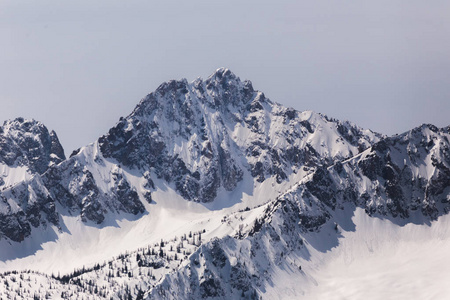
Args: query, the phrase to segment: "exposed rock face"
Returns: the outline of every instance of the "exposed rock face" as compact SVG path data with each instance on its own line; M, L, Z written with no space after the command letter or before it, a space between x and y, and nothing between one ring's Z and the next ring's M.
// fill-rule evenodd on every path
M253 225L231 237L211 241L193 254L188 265L167 276L158 286L150 290L148 299L185 299L200 297L207 295L220 299L257 299L266 286L271 286L273 276L288 269L289 276L305 277L300 265L295 265L295 257L310 255L303 244L310 239L315 240L325 226L331 227L335 230L326 229L322 238L336 240L339 235L337 212L347 206L364 208L367 214L379 217L408 222L416 215L418 220L431 220L450 211L450 184L449 127L440 129L430 125L423 125L403 134L382 140L355 157L335 164L329 167L320 167L310 176L306 177L289 191L280 196L273 202L268 204L263 213L254 221ZM352 217L350 213L343 222L347 224ZM205 291L202 286L209 287Z
M91 170L80 162L85 158L73 157L58 166L50 169L43 175L43 180L52 198L56 200L66 207L74 214L80 213L83 221L91 221L98 224L103 222L108 211L129 213L136 214L144 212L144 207L137 194L134 187L130 185L120 168L116 166L107 177L103 185L107 185L107 188L100 187Z
M439 129L432 125L423 125L406 133L382 140L360 154L344 162L339 162L328 168L318 168L311 177L298 184L295 190L282 196L298 204L300 208L300 219L307 229L317 229L329 219L331 211L342 208L345 203L352 203L365 209L368 214L383 217L390 217L407 219L414 214L418 213L432 220L450 211L450 136L449 127Z
M37 173L41 174L45 172L49 166L59 163L65 159L64 151L55 132L49 132L43 124L34 120L26 120L21 117L11 121L6 121L0 128L0 162L10 167L17 167L24 166L32 173Z
M440 129L432 125L423 125L404 134L392 137L375 144L368 150L361 155L354 168L359 167L361 174L372 180L372 184L364 192L360 189L359 194L367 198L367 193L372 193L369 200L364 201L369 214L379 213L384 215L389 214L406 218L416 211L420 211L426 216L436 219L440 214L447 213L450 189L450 161L449 142L450 136L449 127Z
M0 128L0 163L2 170L0 177L0 186L3 190L0 193L0 237L5 236L14 241L21 241L26 237L30 235L32 227L45 226L50 223L58 226L59 218L55 208L54 200L50 197L39 176L34 175L42 174L50 167L62 162L65 158L63 149L54 130L49 132L43 124L34 120L26 120L21 117L14 120L6 121Z
M301 113L294 110L285 108L265 98L264 94L254 90L250 81L242 81L227 69L220 69L206 80L198 79L189 84L186 80L168 82L163 84L155 91L142 100L130 116L124 118L104 136L98 140L103 156L113 158L125 166L148 170L152 168L158 177L174 183L179 193L188 200L207 202L213 201L221 187L229 191L234 189L247 170L259 183L274 175L279 183L287 179L288 175L305 165L313 167L330 163L350 156L378 141L381 136L372 132L363 130L347 122L341 122L310 112ZM321 134L331 134L333 140L330 144L320 139Z
M0 237L4 236L14 241L18 242L23 241L26 237L30 235L32 227L37 227L41 226L46 227L49 223L54 225L59 226L59 216L56 210L54 199L52 199L39 176L36 176L31 179L15 185L0 192Z

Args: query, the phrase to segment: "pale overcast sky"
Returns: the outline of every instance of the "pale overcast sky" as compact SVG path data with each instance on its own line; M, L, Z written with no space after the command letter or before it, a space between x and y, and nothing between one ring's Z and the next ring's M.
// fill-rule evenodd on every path
M302 1L133 1L101 0L95 1L1 0L0 5L0 121L20 116L38 119L57 132L68 155L74 149L94 141L116 123L120 116L127 116L139 101L165 80L186 78L190 81L199 76L205 78L220 67L227 67L242 79L250 79L256 89L263 91L272 100L300 110L313 110L340 119L347 119L367 128L387 134L401 133L422 123L432 123L440 127L450 125L450 1Z

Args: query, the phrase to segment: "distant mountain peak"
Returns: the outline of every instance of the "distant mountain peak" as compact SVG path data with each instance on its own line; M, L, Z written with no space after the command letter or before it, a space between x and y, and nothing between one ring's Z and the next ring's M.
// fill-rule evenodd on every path
M213 73L209 76L208 76L207 80L212 80L223 81L228 80L241 81L240 78L229 69L222 67L220 68L219 68Z
M6 120L0 128L0 162L12 167L23 166L27 168L33 173L37 173L41 174L45 172L50 165L57 164L65 159L64 151L55 132L49 132L45 125L40 122L33 119L26 119L19 117L13 120Z

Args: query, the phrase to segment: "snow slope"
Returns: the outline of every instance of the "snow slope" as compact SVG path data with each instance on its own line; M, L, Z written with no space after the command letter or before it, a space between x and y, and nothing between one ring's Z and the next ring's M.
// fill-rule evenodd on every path
M339 246L326 253L315 253L311 269L311 275L314 280L305 287L305 299L446 299L450 293L450 287L447 283L449 278L450 263L448 259L448 254L450 250L450 219L448 215L442 217L428 225L418 225L410 223L402 227L389 221L369 217L363 210L358 209L353 219L357 229L353 232L342 232L342 236L339 241Z
M304 249L285 256L280 264L272 266L269 283L260 288L263 292L258 293L264 299L409 299L413 298L428 299L444 299L449 291L447 283L449 264L447 257L450 245L449 226L450 219L447 214L427 226L412 224L399 226L388 220L370 217L361 209L357 209L352 220L355 225L354 231L339 229L338 243L326 240L335 230L331 227L318 234L323 248L316 246L311 238L306 236ZM23 283L27 282L27 277L33 277L29 288L31 296L35 293L44 296L47 292L54 296L73 293L72 299L84 294L93 298L107 298L124 292L124 284L128 284L131 291L136 285L146 291L146 282L157 286L167 272L173 272L173 268L190 265L194 267L198 256L191 260L169 262L171 269L140 266L136 265L136 252L124 256L125 260L118 258L99 270L89 272L77 277L88 286L89 279L105 287L105 294L89 292L89 288L81 288L75 284L64 284L45 275L22 273ZM20 274L3 275L0 284L0 295L17 295ZM201 249L206 260L207 250L190 245L188 240L182 251ZM123 261L127 262L128 270L126 274L115 274L124 267ZM160 262L163 266L168 263L155 257L150 264ZM230 269L239 262L236 258L230 258ZM199 268L196 272L207 275L207 268ZM158 251L160 241L150 244ZM244 288L246 281L245 277L239 279ZM131 278L127 275L130 270L136 274ZM240 299L242 292L233 295ZM252 298L247 290L245 298ZM114 277L108 279L110 273L114 273ZM305 257L304 252L308 252L311 256ZM198 264L202 267L203 262L199 259ZM226 299L234 294L226 294ZM4 286L7 280L10 287ZM264 276L263 272L256 275ZM171 292L168 288L166 295ZM166 243L176 245L171 242Z

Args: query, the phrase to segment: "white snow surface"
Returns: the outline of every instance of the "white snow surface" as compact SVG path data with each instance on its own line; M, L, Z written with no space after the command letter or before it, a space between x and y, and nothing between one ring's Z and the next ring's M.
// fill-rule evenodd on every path
M443 216L429 225L419 225L410 223L404 226L397 225L388 220L369 217L363 209L357 208L353 220L356 226L355 231L343 231L338 245L329 251L323 252L317 250L310 245L306 245L312 255L310 260L299 260L303 270L308 276L293 276L287 271L274 272L273 287L268 289L263 298L267 299L397 299L446 299L450 293L450 286L447 282L450 278L450 262L447 257L450 250L450 215ZM321 232L320 243L327 243L326 235L331 233L331 228L329 233Z
M32 177L33 173L32 175L27 166L19 166L11 167L3 163L0 163L0 177L3 179L4 183L2 189L5 189L14 185L20 182L28 180Z
M264 299L443 299L450 293L449 278L450 262L447 257L450 250L450 215L445 215L430 224L408 224L400 226L388 220L370 217L362 209L357 208L352 219L355 225L355 231L340 230L339 244L335 245L333 239L326 240L327 235L332 236L334 229L326 225L317 236L316 242L320 243L319 247L305 244L311 255L310 259L295 258L295 253L285 260L295 259L307 276L294 276L288 269L275 269L272 275L273 286L265 286ZM42 244L42 248L33 255L0 264L2 271L17 269L34 269L48 274L69 272L84 265L89 265L109 259L118 254L157 242L162 238L178 235L197 230L206 229L203 238L205 242L212 237L230 235L237 229L221 222L223 215L230 215L230 209L211 211L200 204L184 201L172 191L157 194L155 198L158 205L152 205L152 212L138 220L122 220L101 229L93 226L84 226L76 217L63 217L69 232L58 234L58 240ZM33 235L32 239L22 244L24 253L40 237ZM251 224L251 214L260 214L263 207L247 212L246 219ZM1 244L2 252L7 249L7 245ZM318 249L329 249L323 252Z
M248 192L247 186L253 185L252 179L247 176L234 191L228 192L223 190L213 203L203 204L187 201L177 194L174 190L163 181L155 180L155 184L159 187L152 195L154 203L150 204L143 200L147 213L142 216L120 213L121 214L110 213L102 225L81 222L81 216L62 215L64 227L61 232L53 226L46 229L33 229L31 236L24 241L19 243L4 240L0 241L0 272L18 270L31 269L49 274L65 274L83 266L90 267L99 262L110 259L117 255L156 243L162 239L171 238L185 234L207 229L202 238L206 241L213 237L223 237L236 231L238 227L236 218L235 225L232 220L225 223L221 222L224 216L228 216L247 207L253 208L275 199L283 189L286 189L289 182L281 185L273 183L275 179L269 179ZM254 220L262 211L252 210L246 214L246 226L252 225ZM124 170L125 175L134 186L138 187L140 178L136 177ZM109 173L98 169L94 176L109 176ZM58 211L64 211L63 207L58 207ZM303 174L293 174L298 178ZM114 164L110 166L106 165L105 168L112 168Z

